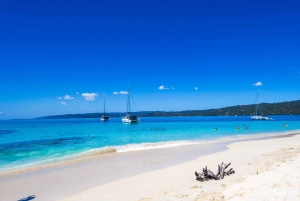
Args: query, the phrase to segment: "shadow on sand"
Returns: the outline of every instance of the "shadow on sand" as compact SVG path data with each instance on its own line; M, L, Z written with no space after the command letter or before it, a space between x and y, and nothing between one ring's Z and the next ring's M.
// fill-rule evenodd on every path
M18 200L19 201L29 201L35 199L35 195L30 195L32 196L29 196L25 198Z

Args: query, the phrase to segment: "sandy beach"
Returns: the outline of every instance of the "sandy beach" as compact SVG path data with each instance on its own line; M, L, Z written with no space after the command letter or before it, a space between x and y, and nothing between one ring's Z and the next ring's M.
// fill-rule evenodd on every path
M300 185L300 135L286 135L286 137L267 138L255 139L245 141L229 142L199 145L192 145L161 149L122 153L108 154L100 156L95 156L66 163L60 163L26 171L16 172L12 174L2 174L0 178L1 200L18 200L31 196L35 196L35 200L61 200L65 201L86 200L175 200L300 200ZM195 181L194 171L202 172L202 167L207 166L212 172L217 172L217 165L222 162L229 163L236 173L217 181L212 180L203 182Z

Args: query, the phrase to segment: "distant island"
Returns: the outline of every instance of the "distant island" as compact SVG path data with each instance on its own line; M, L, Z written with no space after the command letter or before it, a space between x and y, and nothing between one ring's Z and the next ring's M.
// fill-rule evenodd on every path
M253 115L255 110L253 104L249 105L240 105L221 108L217 109L199 110L174 111L170 112L160 111L145 111L135 112L135 114L141 117L159 117L182 116L236 116L234 115L241 116L248 116ZM266 115L300 115L300 100L296 100L298 101L294 101L275 103L263 103L259 104L259 108L260 112ZM100 118L102 115L102 113L87 113L83 114L72 114L56 115L40 117L37 119L56 119L79 118ZM120 117L126 114L124 113L106 113L111 117Z

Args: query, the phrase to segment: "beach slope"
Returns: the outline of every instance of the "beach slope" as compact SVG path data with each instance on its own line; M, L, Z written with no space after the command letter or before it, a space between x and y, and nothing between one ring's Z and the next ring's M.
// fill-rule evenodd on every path
M300 200L300 135L296 135L287 137L237 142L228 145L228 150L200 157L194 160L162 169L148 172L125 178L78 193L60 200L62 201L91 200L136 200L140 201L161 200L246 200ZM228 163L230 162L236 173L230 176L226 176L223 180L201 182L195 181L194 171L202 171L202 167L207 166L211 170L217 172L217 165L222 162Z

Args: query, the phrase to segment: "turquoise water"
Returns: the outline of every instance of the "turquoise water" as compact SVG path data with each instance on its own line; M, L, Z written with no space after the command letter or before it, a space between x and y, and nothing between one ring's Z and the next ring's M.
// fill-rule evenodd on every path
M137 124L126 124L122 123L120 118L113 118L108 122L101 122L100 119L72 119L50 120L18 120L0 121L0 171L49 162L88 153L92 153L98 150L105 150L109 147L115 148L117 152L175 146L186 144L201 143L205 143L217 140L224 137L229 137L234 138L244 136L253 136L257 134L279 134L298 131L300 130L300 116L274 116L272 121L251 121L249 116L236 117L165 117L141 118L142 122ZM245 130L243 125L246 125L249 129ZM283 124L289 124L285 128ZM235 128L239 126L239 131ZM219 128L215 131L213 128Z

